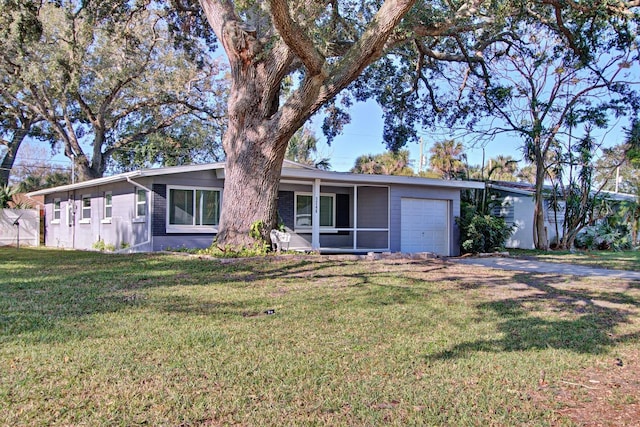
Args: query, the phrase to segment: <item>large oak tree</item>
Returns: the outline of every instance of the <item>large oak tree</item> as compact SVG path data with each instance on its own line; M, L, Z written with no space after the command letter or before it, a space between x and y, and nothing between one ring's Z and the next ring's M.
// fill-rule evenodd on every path
M325 108L326 119L325 133L330 140L348 119L345 110L354 101L374 98L382 105L385 116L384 137L388 147L395 150L414 138L415 126L434 124L440 115L452 120L473 113L473 106L460 104L458 95L465 87L449 87L447 77L454 75L480 77L479 81L490 81L490 62L499 60L502 47L520 42L521 23L526 22L549 29L562 38L569 49L582 56L612 17L622 33L631 6L637 6L636 2L538 0L521 2L468 0L464 1L443 0L437 1L393 0L367 2L270 0L266 1L199 0L200 9L189 0L174 0L173 5L180 13L180 28L195 32L198 17L205 17L227 56L231 69L231 86L228 104L228 128L222 142L226 154L225 191L218 241L220 246L252 244L248 229L257 220L273 226L276 221L276 198L279 178L288 140L314 114ZM282 89L290 84L292 78L295 84L285 97Z

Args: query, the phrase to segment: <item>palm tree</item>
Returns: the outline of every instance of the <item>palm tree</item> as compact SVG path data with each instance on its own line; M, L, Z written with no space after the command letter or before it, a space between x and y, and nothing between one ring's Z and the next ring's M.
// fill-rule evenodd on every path
M350 171L354 173L371 174L398 175L411 176L415 174L410 166L409 150L400 150L396 152L389 151L379 154L374 155L370 154L363 155L357 158L354 166Z
M8 185L0 185L0 208L9 208L9 203L13 201L14 196L16 195L18 191L17 187L12 187Z
M439 174L444 179L450 180L464 178L465 166L465 156L462 143L451 140L447 140L440 142L436 142L430 150L431 156L429 162L431 169Z
M516 177L520 182L535 183L535 179L536 175L535 166L532 164L528 164L522 168L518 171Z
M317 157L317 139L313 133L309 128L304 127L298 130L289 141L286 153L285 158L292 161L303 164L313 166L319 169L326 170L330 169L329 157Z
M511 156L499 155L489 160L489 167L487 177L489 180L506 181L517 181L518 161Z

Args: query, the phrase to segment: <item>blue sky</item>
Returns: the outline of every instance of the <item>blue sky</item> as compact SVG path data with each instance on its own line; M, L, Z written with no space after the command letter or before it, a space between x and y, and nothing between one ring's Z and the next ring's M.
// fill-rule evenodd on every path
M351 123L345 126L344 132L333 141L331 146L327 146L321 130L321 119L316 119L311 125L320 141L319 150L320 157L330 156L331 169L337 171L347 171L353 167L356 158L363 154L376 154L384 152L386 148L382 141L383 124L382 119L382 110L374 101L356 104L351 109ZM515 135L505 135L485 144L485 161L500 155L509 155L518 161L524 156L521 150L522 140ZM602 141L606 147L621 143L624 134L622 129L626 122L616 123L611 122L613 126L607 130L594 130L592 134L597 141ZM482 165L483 146L473 146L470 141L466 141L462 138L453 138L464 143L469 165ZM424 156L428 156L428 151L435 143L452 137L444 132L436 133L422 132ZM417 172L420 148L418 143L411 143L406 147L410 152L410 158L413 162L412 166Z
M363 154L376 154L384 152L386 148L382 142L383 123L381 109L373 100L365 103L356 103L351 110L351 123L345 126L344 132L335 139L329 147L326 143L326 139L322 134L321 127L322 123L321 118L317 118L309 124L319 139L319 157L330 157L331 169L337 171L347 171L353 167L356 158ZM486 144L485 149L485 160L500 155L509 155L516 159L522 159L521 142L515 135L509 136L504 135L501 139L497 139ZM62 154L51 155L47 144L30 141L29 145L41 148L36 152L26 149L19 152L18 160L29 164L34 160L44 160L55 166L63 166L70 167L70 161ZM595 130L592 135L599 141L603 141L605 146L615 145L621 142L624 134L622 128L628 123L624 121L616 124L606 131L602 130ZM456 138L465 144L465 150L470 165L481 165L483 151L481 146L472 147L465 139ZM424 132L422 136L425 156L428 156L429 148L436 142L449 138L451 136L444 133L435 134ZM411 143L405 148L409 149L413 167L417 172L420 148L418 143ZM32 159L27 157L36 157Z

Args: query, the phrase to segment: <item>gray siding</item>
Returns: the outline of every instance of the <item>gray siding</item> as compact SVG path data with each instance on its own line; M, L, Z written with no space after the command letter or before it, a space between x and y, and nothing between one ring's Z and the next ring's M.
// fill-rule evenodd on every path
M153 181L153 198L152 202L153 206L153 221L152 225L153 235L153 251L165 250L171 248L206 248L211 245L215 237L215 233L168 233L166 229L167 186L179 186L199 188L200 187L223 189L224 181L217 178L215 170L200 171L177 174L171 174L155 177ZM221 197L224 199L224 192Z
M450 216L449 220L450 228L450 255L455 256L460 254L460 231L454 219L460 215L460 189L438 188L422 187L402 185L395 185L391 187L391 198L390 202L391 210L390 232L391 236L390 250L398 253L401 249L400 235L401 237L401 198L406 197L427 199L446 200L450 202Z
M147 217L136 217L136 202L135 197L136 187L130 183L117 183L68 192L47 195L45 199L45 246L84 249L91 249L99 240L118 249L138 245L149 240ZM82 218L82 198L86 195L91 197L91 210L89 218ZM109 191L112 195L112 217L108 219L104 217L105 196ZM53 203L58 197L61 201L61 217L59 222L53 221Z
M152 201L153 210L152 217L152 233L154 237L159 236L166 236L166 213L167 207L166 203L167 189L165 184L153 184L152 189L153 194Z
M294 206L295 200L293 191L278 191L278 207L279 221L283 221L282 222L286 228L293 229L294 227Z

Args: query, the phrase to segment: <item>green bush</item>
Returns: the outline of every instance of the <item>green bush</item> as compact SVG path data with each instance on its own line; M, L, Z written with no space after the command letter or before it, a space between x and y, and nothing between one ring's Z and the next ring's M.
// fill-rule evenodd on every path
M99 241L94 242L93 246L92 244L93 249L103 252L107 251L112 253L115 249L115 245L107 243L102 239L97 240Z
M507 224L503 218L499 218L488 215L483 215L469 210L464 216L455 219L461 230L461 248L463 253L478 253L498 251L504 249L505 243L514 231L514 226Z
M577 235L574 244L577 249L600 250L612 250L616 251L623 250L629 250L633 248L633 244L630 231L626 225L612 226L607 223L595 225L586 227Z

